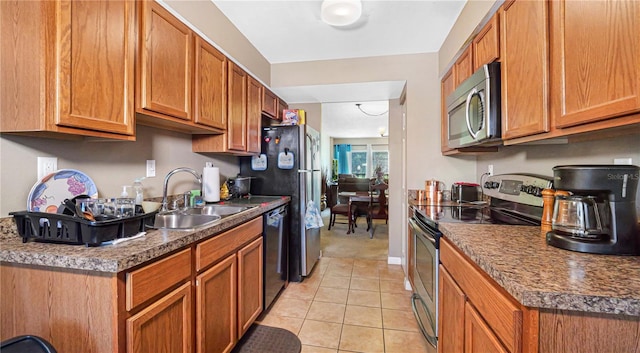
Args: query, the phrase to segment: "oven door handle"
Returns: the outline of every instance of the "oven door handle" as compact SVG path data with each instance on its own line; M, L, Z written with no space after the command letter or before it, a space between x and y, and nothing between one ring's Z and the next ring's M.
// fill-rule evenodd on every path
M410 218L409 223L413 230L417 233L422 235L427 239L435 246L436 242L435 239L431 233L423 228L419 225L418 225L416 221Z
M412 309L417 320L418 325L421 332L426 339L433 347L437 347L437 337L430 335L426 329L423 322L418 314L418 310L417 303L422 306L422 310L426 313L430 322L429 324L433 327L435 326L433 321L434 321L433 317L427 307L423 299L419 295L414 293L411 298Z

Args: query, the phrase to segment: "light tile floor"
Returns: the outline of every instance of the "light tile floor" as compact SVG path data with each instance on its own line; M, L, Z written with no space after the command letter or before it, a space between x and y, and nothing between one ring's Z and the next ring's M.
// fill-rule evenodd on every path
M421 335L411 309L410 298L411 292L404 289L404 274L400 265L388 265L386 261L340 258L321 258L310 276L300 283L290 283L267 313L260 319L262 324L286 329L296 334L302 342L302 353L333 353L348 352L371 353L398 353L427 352L427 343Z

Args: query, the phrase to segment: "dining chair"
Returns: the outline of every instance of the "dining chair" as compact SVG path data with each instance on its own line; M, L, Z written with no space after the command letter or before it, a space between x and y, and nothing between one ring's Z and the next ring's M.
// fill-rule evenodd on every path
M386 191L388 188L387 184L382 183L380 184L371 184L370 189L370 197L367 214L367 229L370 233L370 238L373 238L374 230L373 219L384 219L386 224L388 224L388 208L386 195Z
M348 200L340 200L338 197L337 203L330 207L330 216L329 220L328 229L329 231L335 225L336 221L336 215L346 216L348 222L337 222L343 224L348 224L347 234L350 234L353 230L355 224L354 219L356 215L356 206L348 202ZM341 187L339 182L337 188L338 189L336 194L342 191Z

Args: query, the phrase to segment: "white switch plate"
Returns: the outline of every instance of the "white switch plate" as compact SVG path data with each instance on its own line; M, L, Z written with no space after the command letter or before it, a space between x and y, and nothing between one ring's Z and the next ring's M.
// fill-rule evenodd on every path
M52 173L57 170L57 157L37 157L37 170L38 180L40 180L47 175Z
M494 167L492 164L489 164L488 167L488 171L487 171L490 177L491 176L492 176L494 172L493 166Z
M154 160L146 160L146 177L155 177L156 175L156 161Z
M632 158L615 158L614 160L614 164L617 165L632 165Z

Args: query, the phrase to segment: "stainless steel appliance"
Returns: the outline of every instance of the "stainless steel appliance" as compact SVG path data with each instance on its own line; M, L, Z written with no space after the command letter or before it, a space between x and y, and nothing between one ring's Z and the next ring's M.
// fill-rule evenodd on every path
M446 98L446 103L448 115L448 147L453 148L464 147L476 145L495 145L501 143L501 114L500 63L496 62L483 66L467 79L460 84L451 95Z
M311 272L320 255L320 228L314 228L306 229L304 219L308 204L311 200L319 210L321 185L320 166L320 133L306 125L290 125L286 126L266 126L262 128L261 155L251 157L240 157L240 175L251 177L251 194L258 195L283 196L291 196L290 213L289 266L289 280L296 282L300 281Z
M263 264L264 276L263 281L264 297L264 307L265 311L269 307L280 292L286 285L288 281L288 258L289 228L288 205L276 208L263 216L263 224L264 228L263 235Z
M554 176L554 184L557 189L569 192L568 196L555 196L552 230L546 234L547 244L557 247L580 252L603 254L626 255L640 255L640 230L635 205L640 167L628 165L573 165L571 166L557 166L553 168Z
M473 202L479 200L480 186L479 184L466 182L456 182L452 184L451 191L451 197L452 201L455 201L460 203L465 202Z
M409 222L412 238L414 266L412 263L413 285L413 310L423 335L432 346L437 347L438 335L437 323L438 315L439 245L442 234L439 230L439 223L452 222L521 225L540 225L542 209L541 189L552 187L552 178L528 174L507 174L503 175L490 176L484 184L484 193L492 197L488 204L466 203L458 203L454 201L444 201L439 204L412 204Z

